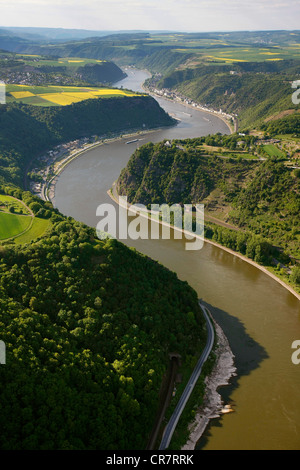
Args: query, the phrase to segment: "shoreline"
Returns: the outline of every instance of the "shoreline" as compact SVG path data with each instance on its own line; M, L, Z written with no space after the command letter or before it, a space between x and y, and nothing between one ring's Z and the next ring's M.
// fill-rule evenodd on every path
M145 135L150 134L153 132L159 131L175 126L167 126L163 128L161 127L145 130L132 130L127 134L117 135L114 137L107 139L102 139L90 145L86 148L79 149L66 157L57 163L63 165L57 169L51 178L43 188L41 196L43 200L48 201L52 203L54 207L55 193L55 188L57 179L62 172L66 167L69 164L75 159L77 158L82 154L94 149L95 148L102 145L107 145L114 142L120 141L124 138L134 138ZM216 116L216 113L212 111L207 111L195 108L185 103L181 103L178 101L182 105L210 115L213 115L223 121L227 126L231 134L233 132L228 122L223 118L219 116ZM165 97L163 98L171 102L174 101ZM153 93L153 95L158 97L160 96ZM180 122L180 120L172 118Z
M224 406L221 395L218 392L219 387L229 385L231 378L237 375L237 370L234 364L234 356L232 352L228 341L222 329L211 315L215 328L217 340L217 347L214 351L217 357L212 372L206 377L204 382L206 386L204 396L203 403L197 411L195 417L188 427L190 433L189 438L185 445L179 450L194 450L197 443L205 431L211 419L220 418L223 414L235 411L228 405ZM225 409L226 406L230 408Z
M236 369L234 365L234 357L227 339L222 329L213 319L216 331L217 341L217 348L214 350L217 355L217 359L211 374L205 378L205 386L204 403L197 411L195 416L188 428L190 433L188 441L180 450L194 450L197 443L205 431L211 420L219 418L224 414L234 411L233 409L224 407L221 396L218 392L218 388L229 385L232 377L236 376ZM279 283L300 301L300 295L294 289L264 267L247 258L241 254L219 244L211 240L205 238L204 241L237 257L257 268ZM55 187L56 179L59 175L71 161L87 151L91 150L97 146L102 145L121 140L128 137L133 137L154 132L159 129L155 129L147 131L119 136L113 138L106 141L99 142L87 149L81 149L64 163L65 164L58 174L53 177L52 185L54 182L53 199L55 196ZM106 192L114 202L119 205L118 201L114 197L110 189ZM147 218L148 215L140 214ZM51 203L53 198L50 198Z
M211 240L197 235L193 233L192 236L201 240L205 243L207 243L225 251L232 255L237 257L250 264L258 269L267 275L280 284L292 294L300 301L300 294L296 292L293 288L279 278L265 267L248 258L240 253L230 249ZM117 182L114 182L111 189L106 192L116 204L120 205L118 200L115 194L113 194L113 191L116 191L115 186ZM182 233L190 233L182 229L170 225L170 229L176 230ZM149 219L149 215L138 211L140 216L144 217ZM166 225L166 223L161 221L155 221L162 225ZM130 210L134 209L134 205ZM128 202L126 206L128 209ZM155 220L154 218L150 220Z
M295 291L292 286L290 286L271 272L265 267L248 258L241 254L221 245L208 239L205 239L205 242L222 249L230 254L238 257L244 261L252 265L276 281L280 284L292 294L300 301L300 294Z
M181 450L192 450L205 431L211 419L221 417L223 413L229 412L222 409L221 397L218 393L216 388L228 385L231 377L235 376L233 362L234 355L230 355L231 350L226 349L226 338L219 325L215 324L219 347L215 350L217 357L216 363L212 372L205 380L206 387L203 405L197 410L196 415L189 427L190 433L190 438ZM256 267L279 283L288 290L300 301L300 295L291 287L272 273L262 266L247 258L241 254L210 240L206 239L204 241L240 258ZM55 184L60 174L71 161L92 149L92 148L78 150L66 164L53 179L54 187L53 198L55 198ZM117 141L121 141L124 136L111 139L106 143ZM232 374L228 379L227 376L231 370ZM209 401L210 395L213 395L213 399ZM105 144L105 142L99 142L98 145ZM154 129L148 133L154 132L158 129ZM133 136L142 134L131 134ZM111 197L110 191L108 191L109 196Z

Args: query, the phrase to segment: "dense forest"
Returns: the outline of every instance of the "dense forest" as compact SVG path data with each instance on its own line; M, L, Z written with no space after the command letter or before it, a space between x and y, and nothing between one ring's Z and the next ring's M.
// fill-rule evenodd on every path
M14 103L0 106L0 183L4 181L22 186L24 174L29 162L45 151L56 145L82 137L111 135L132 130L153 128L163 126L173 125L174 121L158 104L151 96L139 96L87 100L67 106L40 107Z
M164 142L157 144L150 143L142 147L135 152L122 172L117 183L117 188L120 195L127 196L130 203L142 203L148 206L153 203L188 204L204 203L208 214L214 215L214 206L217 201L228 210L227 222L253 235L264 239L267 257L280 256L286 261L288 254L299 258L299 246L300 180L298 171L286 167L283 162L271 158L265 161L227 158L205 155L192 146L193 142L198 143L204 139L209 143L214 136L190 140L191 147L184 150L175 141L171 147ZM280 249L270 250L270 246L279 247ZM246 251L247 236L244 241Z
M158 405L160 384L168 366L169 351L176 351L184 358L194 354L205 340L203 326L195 292L175 275L157 263L114 240L100 241L95 236L94 230L56 212L52 213L53 226L48 235L21 248L8 244L0 245L0 312L1 340L5 342L7 351L6 366L0 368L0 395L1 399L0 434L0 449L141 449L145 447Z

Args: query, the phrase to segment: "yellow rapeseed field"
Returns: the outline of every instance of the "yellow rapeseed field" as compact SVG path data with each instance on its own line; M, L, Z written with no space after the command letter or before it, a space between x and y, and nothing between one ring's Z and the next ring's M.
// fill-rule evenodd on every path
M33 96L35 96L34 94L28 91L22 91L18 92L10 92L13 97L17 99Z

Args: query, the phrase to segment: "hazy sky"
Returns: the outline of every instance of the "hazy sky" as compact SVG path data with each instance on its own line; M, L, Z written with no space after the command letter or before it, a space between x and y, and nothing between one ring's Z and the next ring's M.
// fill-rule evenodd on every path
M23 26L56 27L97 30L128 30L132 29L151 30L211 31L246 30L279 29L300 29L300 0L173 0L0 0L0 26Z

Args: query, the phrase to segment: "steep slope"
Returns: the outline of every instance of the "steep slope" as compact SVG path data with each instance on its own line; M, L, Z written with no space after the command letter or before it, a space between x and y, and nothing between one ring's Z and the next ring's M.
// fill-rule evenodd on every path
M122 172L117 182L118 193L123 196L127 196L130 203L141 203L149 206L153 203L162 204L189 204L204 203L208 215L214 216L214 203L226 208L227 217L226 221L242 231L248 231L250 235L262 237L271 244L299 259L299 240L300 184L299 171L287 167L281 162L271 159L264 161L242 159L238 160L213 156L206 156L192 149L183 151L177 146L167 147L165 143L145 145L135 152ZM268 247L268 258L271 253ZM274 253L280 254L275 249Z
M6 345L6 364L0 367L0 397L1 405L0 428L0 449L5 450L49 450L69 449L76 450L145 449L159 404L160 387L169 365L169 353L174 351L181 355L183 361L199 353L205 342L205 330L196 292L171 272L159 264L114 240L101 241L97 238L95 230L64 216L50 204L15 186L22 182L26 166L33 157L60 141L96 132L119 131L146 123L148 127L174 123L151 98L140 96L132 99L92 100L67 107L46 109L21 105L0 106L1 192L23 201L37 217L47 219L49 223L47 232L29 243L15 244L12 240L0 243L0 320L1 340Z
M6 365L0 367L1 428L0 449L76 449L144 449L159 403L159 390L163 376L168 367L170 350L178 352L184 359L201 349L204 332L196 294L189 286L159 264L113 240L98 241L93 230L71 219L67 219L48 208L53 225L47 235L21 248L8 244L0 246L0 311L1 339L6 345Z
M109 133L120 133L135 129L149 129L164 126L173 125L174 121L158 104L151 96L139 96L88 100L62 107L56 106L46 108L21 104L0 105L0 182L5 180L22 186L22 176L28 163L42 152L60 143L86 136L96 135L100 136Z

